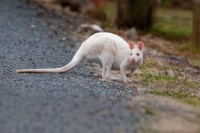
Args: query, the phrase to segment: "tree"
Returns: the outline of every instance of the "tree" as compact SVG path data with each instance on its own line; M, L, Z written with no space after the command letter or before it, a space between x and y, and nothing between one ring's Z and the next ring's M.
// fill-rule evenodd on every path
M155 3L154 1L156 0L117 0L117 14L116 23L117 27L127 27L129 28L134 26L134 27L144 30L150 29L149 28L152 22L152 16L153 8Z
M199 49L200 47L200 0L194 0L193 13L193 40L195 44Z

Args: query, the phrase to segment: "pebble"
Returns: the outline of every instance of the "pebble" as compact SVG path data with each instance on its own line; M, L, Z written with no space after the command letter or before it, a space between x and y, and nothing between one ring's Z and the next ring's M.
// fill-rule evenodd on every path
M165 74L171 77L175 77L175 75L174 71L170 70L165 70Z

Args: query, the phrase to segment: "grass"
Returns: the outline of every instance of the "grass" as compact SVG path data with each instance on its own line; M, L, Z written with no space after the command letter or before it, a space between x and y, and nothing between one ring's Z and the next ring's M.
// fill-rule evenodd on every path
M147 92L153 94L165 96L169 96L173 98L178 99L186 103L188 103L194 105L200 105L200 96L199 96L200 82L191 81L188 75L187 74L179 76L177 76L179 72L180 73L184 71L177 67L170 66L167 64L162 64L157 62L152 59L146 59L143 64L139 69L140 72L134 74L132 78L132 80L137 81L133 84L135 85L139 88L147 88ZM173 70L176 75L175 77L171 77L165 74L164 70Z
M152 29L153 32L160 35L163 35L170 38L187 38L191 37L192 33L192 12L190 11L181 10L171 9L161 8L157 8L154 13Z

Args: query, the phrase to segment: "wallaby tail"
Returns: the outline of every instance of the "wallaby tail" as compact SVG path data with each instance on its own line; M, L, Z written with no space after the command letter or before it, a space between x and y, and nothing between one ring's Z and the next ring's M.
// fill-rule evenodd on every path
M59 68L55 68L43 69L28 69L16 70L17 73L63 73L72 69L79 64L82 59L83 59L83 55L81 54L79 54L78 50L77 52L71 61L71 62L64 66Z

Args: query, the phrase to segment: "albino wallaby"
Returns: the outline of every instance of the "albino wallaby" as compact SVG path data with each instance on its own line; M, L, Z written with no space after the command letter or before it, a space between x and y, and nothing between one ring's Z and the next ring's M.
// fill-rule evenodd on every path
M71 62L64 66L59 68L41 69L32 69L16 70L17 73L62 73L70 70L79 64L82 59L85 58L86 60L100 64L102 67L102 79L118 80L119 81L127 82L128 80L126 73L126 70L131 70L130 74L127 76L131 76L138 67L142 64L143 58L143 51L144 43L141 41L138 42L136 46L132 41L127 42L117 35L110 33L104 32L100 32L91 36L85 41L82 44L78 50L75 54ZM111 75L111 69L114 70L120 70L121 75L120 77L114 76Z

